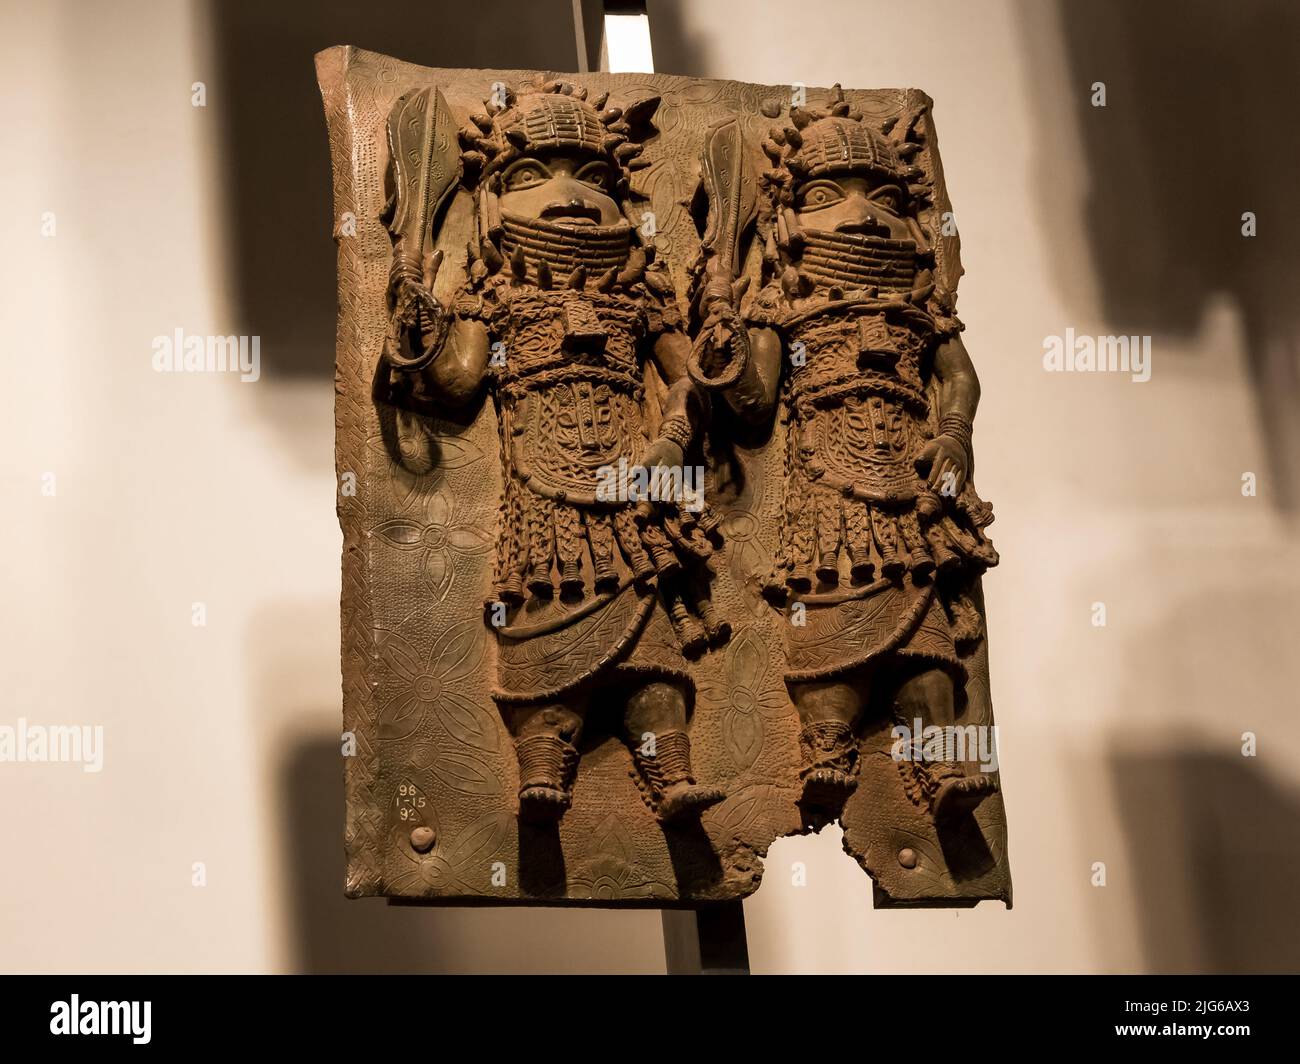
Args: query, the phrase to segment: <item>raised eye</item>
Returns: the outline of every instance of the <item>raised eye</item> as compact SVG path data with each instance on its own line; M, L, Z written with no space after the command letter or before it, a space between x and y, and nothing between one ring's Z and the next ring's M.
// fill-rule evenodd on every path
M575 175L576 179L594 188L604 191L609 191L613 183L612 175L608 166L602 162L592 162L582 167Z
M518 162L509 168L503 176L503 185L507 191L518 191L532 187L542 183L549 179L549 173L543 165L535 160L524 159Z
M809 183L802 188L798 195L798 206L801 211L812 211L831 206L841 201L845 197L839 185L831 181L823 180Z
M892 213L896 214L900 213L902 202L901 190L891 184L874 190L870 197L872 202L883 207Z

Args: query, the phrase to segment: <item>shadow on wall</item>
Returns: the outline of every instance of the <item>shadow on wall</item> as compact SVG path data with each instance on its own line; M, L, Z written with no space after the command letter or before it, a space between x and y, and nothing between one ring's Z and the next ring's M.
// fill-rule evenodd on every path
M1028 67L1027 84L1047 87L1029 98L1038 110L1039 152L1052 153L1062 97L1076 113L1088 190L1083 227L1105 317L1117 334L1193 333L1209 300L1227 295L1242 312L1254 397L1271 459L1272 496L1284 513L1300 508L1300 307L1295 297L1300 277L1293 255L1300 238L1300 214L1294 208L1295 176L1300 170L1300 141L1293 135L1296 69L1300 66L1300 7L1268 0L1168 0L1140 3L1123 0L1059 0L1055 24L1035 0L1020 0L1017 13ZM1045 224L1059 234L1050 244L1070 259L1050 189L1044 189ZM1255 213L1259 235L1244 238L1242 214ZM1106 107L1094 107L1090 99L1095 81L1106 86ZM1054 63L1063 45L1066 62L1063 71ZM1059 33L1062 43L1043 37Z
M210 85L212 103L221 105L224 124L220 157L227 198L225 215L236 223L226 226L240 332L259 335L267 376L332 379L335 335L335 252L331 234L332 196L328 142L313 62L314 53L336 44L352 44L432 67L574 68L576 49L571 0L478 0L471 4L414 4L407 0L315 0L311 3L267 4L258 0L211 0L206 22L212 28L217 75Z
M681 5L689 0L646 0L651 33L652 54L657 72L697 77L708 76L709 50L705 41L687 34L681 15Z
M316 739L304 739L288 749L280 779L285 865L291 870L285 886L288 895L294 953L288 962L292 972L313 974L418 972L429 970L440 954L428 923L412 920L410 913L392 911L382 900L349 901L343 894L345 864L342 833L345 812L342 763L339 741L331 735Z
M303 738L287 747L279 776L281 860L287 870L283 885L292 946L286 970L306 974L498 973L539 974L561 972L663 974L664 946L660 912L653 910L635 911L544 908L481 908L390 905L377 898L348 900L344 895L344 787L338 732Z
M1112 880L1127 879L1145 971L1223 973L1300 971L1300 926L1293 917L1300 892L1300 795L1293 766L1279 754L1294 729L1293 704L1300 671L1290 650L1300 611L1296 604L1300 580L1283 574L1236 588L1211 587L1198 598L1174 598L1157 623L1149 624L1128 638L1121 702L1132 724L1109 737L1099 782L1110 784L1127 854L1108 871ZM1243 733L1255 735L1257 756L1243 756ZM1192 570L1195 557L1175 558L1169 572ZM1099 926L1096 933L1103 944L1115 933ZM1213 595L1214 609L1206 610L1204 593ZM1089 798L1082 794L1079 808L1087 811Z
M1300 794L1271 782L1255 760L1220 752L1170 750L1147 754L1119 751L1111 757L1112 779L1128 836L1129 864L1139 905L1137 913L1147 971L1198 973L1294 972L1300 968L1300 929L1293 917L1300 886Z
M270 921L288 943L285 956L268 956L268 966L294 973L549 973L570 971L651 974L664 971L664 938L659 912L546 908L393 906L378 898L345 898L345 795L335 609L315 600L266 602L248 621L244 654L253 680L249 698L250 727L269 786L267 835L272 840L277 909Z

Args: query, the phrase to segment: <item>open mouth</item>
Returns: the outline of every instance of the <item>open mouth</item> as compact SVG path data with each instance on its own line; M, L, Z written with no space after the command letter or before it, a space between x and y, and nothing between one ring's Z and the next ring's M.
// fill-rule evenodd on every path
M566 203L556 203L549 205L542 210L541 217L558 224L573 225L596 225L600 220L601 214L598 208L580 201L574 201Z

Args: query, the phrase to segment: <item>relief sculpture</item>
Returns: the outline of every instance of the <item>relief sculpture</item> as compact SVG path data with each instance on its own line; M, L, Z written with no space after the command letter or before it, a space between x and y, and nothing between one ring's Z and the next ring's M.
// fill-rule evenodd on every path
M915 90L790 90L669 76L426 69L343 46L317 56L333 152L339 273L338 468L359 482L338 504L344 535L344 721L358 748L347 760L349 894L509 903L684 905L743 897L758 887L769 848L779 837L842 825L845 849L870 874L876 905L962 905L1011 899L979 577L998 560L987 533L993 510L974 490L972 439L979 385L954 309L960 266L927 98Z
M970 582L998 559L984 532L993 514L971 485L971 437L979 384L952 308L953 295L936 284L933 252L916 213L931 193L923 171L906 161L921 147L912 137L920 112L874 127L850 107L839 88L825 109L797 108L762 144L772 166L766 174L764 288L746 316L757 333L749 346L769 359L761 370L750 357L747 414L774 406L782 365L786 367L780 398L788 424L784 491L774 560L762 590L777 608L798 607L798 623L786 624L786 681L800 719L802 800L815 822L837 817L857 784L857 725L872 697L904 725L955 726L955 698L968 679L963 658L982 636L982 620L970 597ZM900 760L908 795L939 821L962 815L998 788L992 777L948 757Z
M622 470L682 469L704 410L684 367L684 335L670 277L624 214L632 174L659 99L653 95L616 108L565 81L518 93L504 85L460 134L459 167L434 162L428 147L450 116L439 92L426 88L398 101L389 120L391 156L416 172L396 168L393 233L399 248L413 241L402 220L426 217L443 191L422 177L422 167L455 173L474 198L477 240L469 244L467 284L450 308L442 306L429 290L443 255L433 251L426 284L417 254L396 255L389 294L394 326L384 362L399 374L422 374L412 388L433 405L470 403L489 385L500 429L504 487L496 536L496 570L486 610L498 644L496 701L511 733L518 760L520 817L538 823L560 817L569 806L586 714L616 705L646 799L662 821L691 817L725 797L721 787L695 783L686 720L694 689L687 659L726 640L730 628L710 605L705 571L718 516L687 498L642 501L617 475ZM650 373L665 385L659 404L646 397Z

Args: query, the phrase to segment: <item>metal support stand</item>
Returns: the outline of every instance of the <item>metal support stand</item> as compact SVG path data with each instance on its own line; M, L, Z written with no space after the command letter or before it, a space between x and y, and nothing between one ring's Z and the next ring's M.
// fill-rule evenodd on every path
M653 73L653 60L645 0L572 0L578 67L579 72L586 73L591 71Z
M667 974L750 975L747 943L742 901L736 900L688 909L662 910L662 918Z

